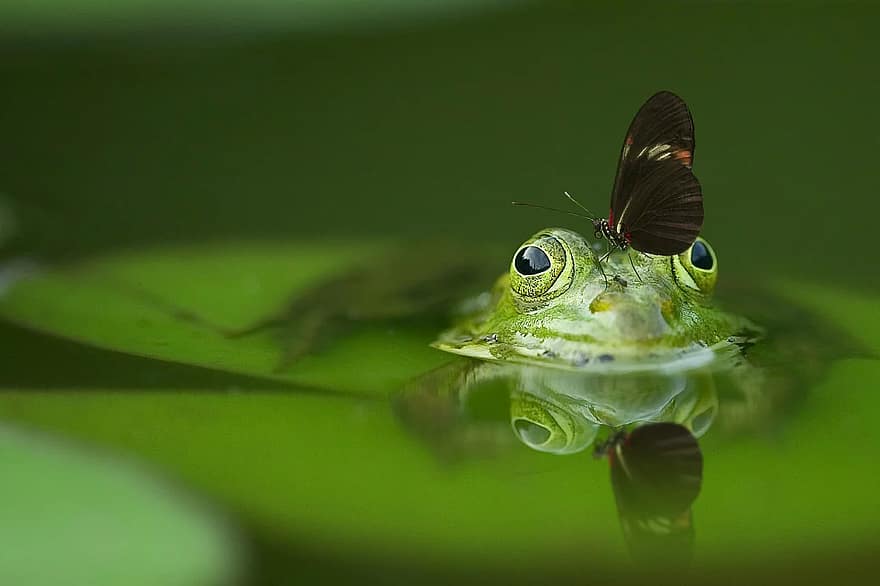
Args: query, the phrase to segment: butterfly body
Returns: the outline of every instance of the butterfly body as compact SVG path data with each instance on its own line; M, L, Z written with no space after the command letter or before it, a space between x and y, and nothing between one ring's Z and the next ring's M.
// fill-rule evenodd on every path
M593 221L594 237L598 239L605 238L613 247L622 251L626 251L630 246L631 234L618 232L612 224L612 220L598 219ZM613 218L613 214L609 214L610 218Z

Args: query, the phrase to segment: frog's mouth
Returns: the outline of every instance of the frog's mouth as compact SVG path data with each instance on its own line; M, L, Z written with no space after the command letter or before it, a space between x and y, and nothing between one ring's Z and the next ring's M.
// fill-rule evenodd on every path
M639 346L622 346L612 347L592 341L576 342L562 338L543 339L533 334L516 333L508 339L492 334L477 338L464 337L458 332L447 332L431 345L436 348L459 355L490 361L505 362L574 370L585 370L604 373L626 373L648 371L671 374L703 367L714 363L725 364L734 358L737 353L736 346L725 341L711 346L692 343L682 347L671 347L659 346L652 350Z

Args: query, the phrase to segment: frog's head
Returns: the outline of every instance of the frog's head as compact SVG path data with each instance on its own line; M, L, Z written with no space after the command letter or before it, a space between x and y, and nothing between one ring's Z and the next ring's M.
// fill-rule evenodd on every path
M483 297L483 303L456 328L446 333L436 344L441 349L474 357L516 361L553 362L582 366L588 363L608 363L624 357L643 357L672 348L680 350L709 345L729 335L722 330L731 326L707 304L716 283L718 266L716 254L704 239L699 238L683 253L674 257L652 256L632 251L615 253L600 265L597 254L586 240L577 233L561 228L551 228L539 231L515 250L507 273L497 280L493 294Z
M716 255L706 240L700 237L684 253L671 257L648 257L635 252L629 253L634 263L624 278L619 270L626 267L619 257L612 258L599 270L597 255L583 237L571 231L559 228L551 228L537 233L521 245L513 256L509 273L509 286L513 298L524 312L564 301L566 296L575 296L587 289L601 288L604 294L609 278L611 286L628 287L631 281L638 281L642 273L637 273L645 264L653 283L659 277L673 282L686 294L703 298L711 296L717 279L718 264ZM651 259L661 259L668 262L645 262Z

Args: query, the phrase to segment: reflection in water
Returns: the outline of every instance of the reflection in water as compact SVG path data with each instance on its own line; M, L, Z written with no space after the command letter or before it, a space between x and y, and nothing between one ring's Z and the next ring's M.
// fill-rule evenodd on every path
M597 454L607 454L610 463L611 481L623 533L633 558L641 562L659 562L676 567L688 566L693 552L694 533L691 507L699 494L702 483L703 458L697 440L684 426L673 423L652 423L636 428L631 433L618 433L599 447Z
M742 389L735 393L742 381L752 381L735 368L725 372L713 372L706 369L669 373L636 372L632 373L586 372L468 360L449 364L418 379L397 396L394 405L402 422L443 457L452 460L495 453L521 443L535 450L558 455L578 454L592 447L590 453L609 459L610 478L623 534L634 560L681 568L689 563L694 542L694 529L691 508L700 491L702 476L702 456L697 440L710 428L719 413L719 395L735 397L749 396L751 403L759 404L757 396Z

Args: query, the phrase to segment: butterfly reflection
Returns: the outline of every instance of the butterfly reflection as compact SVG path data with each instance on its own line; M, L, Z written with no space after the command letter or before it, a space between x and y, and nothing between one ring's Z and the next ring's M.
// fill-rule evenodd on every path
M597 454L607 456L610 466L610 477L622 530L631 554L637 561L655 563L679 567L688 565L693 551L694 531L691 507L699 494L702 484L703 459L697 440L687 428L679 424L664 422L644 425L628 433L620 433L598 447Z
M425 376L397 396L395 401L396 413L409 430L427 442L444 459L454 461L470 457L482 457L513 449L518 442L540 452L559 455L595 455L608 459L611 485L623 535L633 556L639 562L661 563L665 566L684 567L690 559L695 537L691 507L700 492L703 459L696 439L710 427L719 408L714 377L705 372L606 374L576 372L473 361L447 365ZM584 466L598 466L592 459L583 458Z

